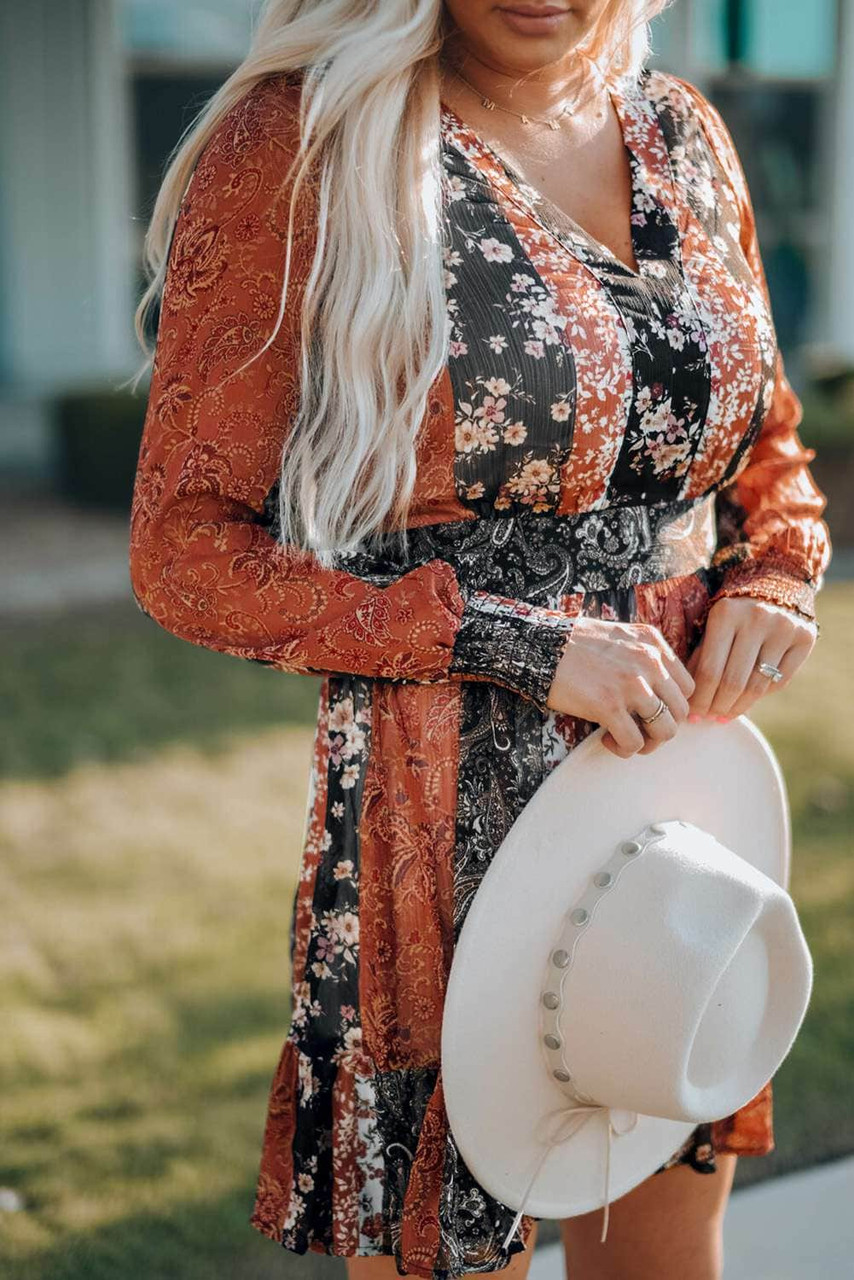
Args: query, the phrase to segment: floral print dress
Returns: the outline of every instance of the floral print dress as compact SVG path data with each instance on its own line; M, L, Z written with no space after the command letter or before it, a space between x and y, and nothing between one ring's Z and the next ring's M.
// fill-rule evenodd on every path
M596 726L547 708L548 687L578 615L654 624L684 660L700 637L710 604L723 596L748 595L814 618L814 598L831 555L824 505L797 433L802 411L780 361L745 176L721 116L693 85L669 73L647 70L612 89L632 172L634 270L528 186L446 104L441 107L440 142L445 174L448 359L424 406L407 550L380 558L359 550L333 570L277 540L277 481L281 444L298 400L299 304L313 254L313 189L298 208L288 311L272 346L240 372L275 327L284 265L288 168L297 146L298 81L280 74L262 79L221 121L195 166L173 235L132 510L130 548L132 588L144 613L183 639L280 670L321 676L299 878L290 918L292 1017L272 1085L252 1224L291 1251L394 1256L399 1273L441 1278L502 1269L529 1239L533 1218L502 1248L514 1212L479 1187L457 1152L443 1105L440 1041L443 996L456 938L479 882L512 822L548 772ZM712 1173L719 1151L761 1156L773 1146L771 1081L748 1105L724 1120L700 1126L669 1161Z

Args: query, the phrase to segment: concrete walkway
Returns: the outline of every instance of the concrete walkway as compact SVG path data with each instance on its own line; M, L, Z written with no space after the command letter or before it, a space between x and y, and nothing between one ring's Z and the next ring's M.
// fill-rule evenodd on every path
M724 1224L725 1280L816 1280L820 1277L838 1280L854 1272L854 1156L811 1169L732 1192ZM529 1280L566 1280L561 1246L553 1244L536 1250L529 1273Z

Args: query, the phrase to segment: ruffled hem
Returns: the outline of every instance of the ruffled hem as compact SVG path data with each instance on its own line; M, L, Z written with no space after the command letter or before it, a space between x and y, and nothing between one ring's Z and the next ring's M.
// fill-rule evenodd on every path
M310 1059L290 1036L283 1047L272 1088L254 1211L249 1222L259 1232L295 1254L314 1253L338 1257L393 1256L399 1274L442 1280L478 1272L500 1271L529 1244L536 1219L527 1215L507 1250L501 1245L514 1215L512 1210L488 1196L472 1177L459 1154L447 1127L440 1071L436 1067L375 1072L359 1051L331 1063ZM763 1155L774 1149L771 1081L749 1103L726 1119L697 1126L683 1146L656 1173L682 1163L703 1174L716 1171L716 1154Z
M272 1085L254 1210L249 1222L258 1231L297 1255L312 1252L341 1257L394 1256L399 1274L444 1280L480 1271L499 1271L528 1244L535 1220L528 1216L506 1250L501 1246L515 1213L489 1196L471 1177L448 1130L440 1069L431 1067L378 1072L358 1050L333 1061L305 1055L295 1038L287 1038Z

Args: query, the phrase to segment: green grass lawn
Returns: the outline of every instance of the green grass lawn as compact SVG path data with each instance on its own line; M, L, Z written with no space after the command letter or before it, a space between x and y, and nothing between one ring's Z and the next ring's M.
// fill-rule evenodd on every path
M132 604L119 604L80 615L58 616L47 621L3 623L0 627L0 705L5 732L0 739L0 776L21 778L60 776L82 761L140 760L165 743L191 741L199 751L215 754L231 743L234 731L288 723L309 725L316 714L318 679L283 674L255 663L233 659L179 640L156 625Z
M0 1187L16 1189L23 1210L0 1214L0 1274L4 1280L257 1280L304 1273L303 1264L248 1228L267 1091L288 1022L287 933L303 823L317 685L185 645L129 609L83 619L5 628L0 640L5 738L0 804L0 983L2 987ZM737 1180L743 1183L854 1151L854 1099L849 1085L854 1051L854 872L850 836L854 811L854 726L851 721L850 635L854 629L854 586L831 582L819 598L823 638L793 686L759 704L753 715L778 750L792 797L795 840L793 890L816 963L815 993L802 1032L775 1080L777 1150L766 1158L740 1160Z

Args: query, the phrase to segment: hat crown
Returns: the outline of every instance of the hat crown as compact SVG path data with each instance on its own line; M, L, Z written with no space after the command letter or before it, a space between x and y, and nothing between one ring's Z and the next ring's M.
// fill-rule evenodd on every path
M548 954L541 997L541 1040L548 1070L558 1087L585 1100L668 1119L699 1122L722 1118L747 1103L767 1081L792 1043L809 999L812 965L790 896L773 880L696 824L673 818L628 834L590 876L583 896L569 904L561 929ZM778 1017L774 1005L781 977L770 989L771 950L788 965L786 1004L795 1000L800 1012L797 1023Z

